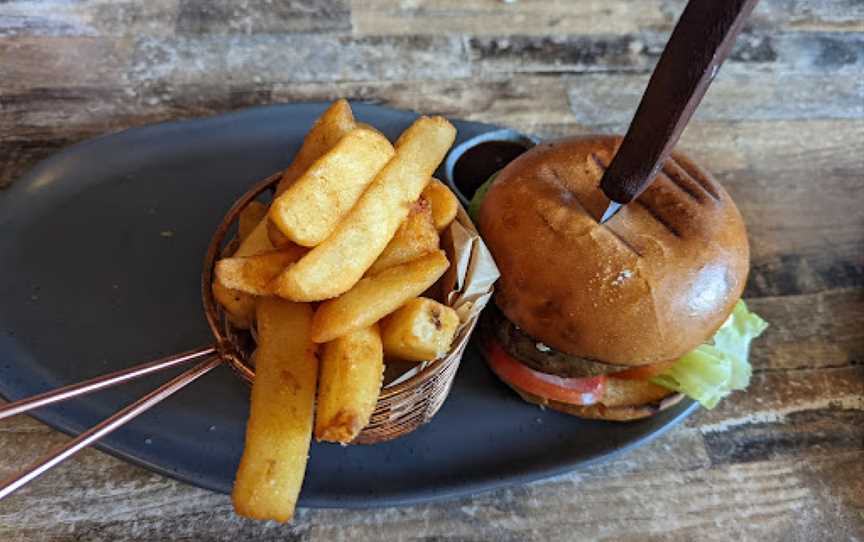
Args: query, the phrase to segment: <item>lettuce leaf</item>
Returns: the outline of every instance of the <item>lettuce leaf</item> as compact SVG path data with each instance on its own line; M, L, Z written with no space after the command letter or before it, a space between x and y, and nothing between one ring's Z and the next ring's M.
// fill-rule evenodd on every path
M479 211L488 190L498 173L498 172L493 174L476 190L474 195L469 203L468 210L469 215L473 221L477 221L479 217Z
M764 320L754 313L750 312L743 300L739 300L730 316L713 337L713 344L702 345L686 355L667 371L650 380L654 383L682 393L698 401L706 408L711 409L733 390L744 390L749 384L752 370L747 358L751 341L761 335L768 325Z

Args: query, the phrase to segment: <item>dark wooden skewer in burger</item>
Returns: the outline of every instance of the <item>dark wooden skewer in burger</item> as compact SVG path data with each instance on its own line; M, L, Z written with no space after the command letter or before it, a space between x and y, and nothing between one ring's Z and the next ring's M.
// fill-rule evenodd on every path
M654 180L728 54L745 21L758 0L691 0L686 7L662 54L623 141L602 179L599 187L611 201L599 222L604 223L614 216L620 208L638 197Z

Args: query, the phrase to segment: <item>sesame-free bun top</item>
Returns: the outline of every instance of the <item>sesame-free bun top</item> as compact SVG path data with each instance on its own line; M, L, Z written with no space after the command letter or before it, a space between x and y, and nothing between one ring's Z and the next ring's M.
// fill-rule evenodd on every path
M641 365L676 359L710 338L723 323L742 293L749 267L749 250L745 227L737 207L722 186L683 155L674 152L649 188L604 225L597 222L610 201L598 187L603 174L620 144L620 137L588 136L541 143L506 166L491 185L480 210L479 228L501 272L495 299L503 314L536 340L567 354L618 365Z

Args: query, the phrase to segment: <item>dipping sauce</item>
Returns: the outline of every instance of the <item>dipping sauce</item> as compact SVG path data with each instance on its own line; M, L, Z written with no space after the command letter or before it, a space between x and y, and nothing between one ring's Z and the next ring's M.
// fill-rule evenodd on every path
M454 165L453 172L453 182L464 197L470 200L478 188L494 173L498 171L527 150L528 146L520 142L501 140L480 143L464 152Z

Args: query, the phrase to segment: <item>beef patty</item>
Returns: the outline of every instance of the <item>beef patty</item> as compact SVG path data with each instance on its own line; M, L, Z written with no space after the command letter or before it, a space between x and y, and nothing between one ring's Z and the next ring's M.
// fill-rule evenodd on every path
M529 336L513 323L506 318L493 303L483 312L482 332L495 339L507 353L527 366L538 371L563 377L578 378L606 375L628 369L618 365L612 365L589 359L570 355L557 351Z

